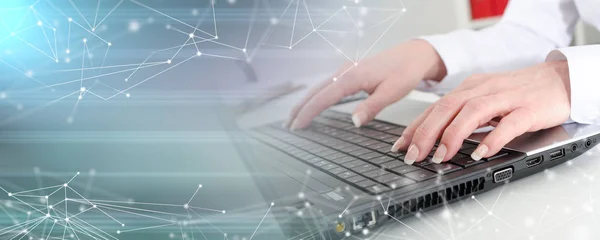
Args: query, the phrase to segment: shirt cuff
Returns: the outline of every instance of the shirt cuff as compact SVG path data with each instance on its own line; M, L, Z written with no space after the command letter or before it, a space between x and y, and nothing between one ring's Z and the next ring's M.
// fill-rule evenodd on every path
M565 60L568 62L571 94L571 110L570 119L578 123L587 124L598 123L600 120L600 67L597 66L600 61L600 45L589 45L587 46L580 46L557 49L548 54L546 61L560 61Z

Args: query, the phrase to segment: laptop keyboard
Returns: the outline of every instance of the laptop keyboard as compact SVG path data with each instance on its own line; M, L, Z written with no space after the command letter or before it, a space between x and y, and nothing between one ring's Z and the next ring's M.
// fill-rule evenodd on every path
M261 141L286 153L297 159L321 170L351 185L371 194L379 194L452 173L508 155L508 151L502 151L498 154L483 161L475 161L470 158L470 154L477 147L474 143L465 142L456 156L446 163L436 164L431 161L435 147L424 161L409 165L404 163L404 153L396 153L390 151L392 145L402 133L404 127L386 122L375 120L360 128L354 127L349 114L341 113L329 110L323 113L314 120L310 127L302 130L290 131L282 128L281 122L272 124L255 129L251 135Z

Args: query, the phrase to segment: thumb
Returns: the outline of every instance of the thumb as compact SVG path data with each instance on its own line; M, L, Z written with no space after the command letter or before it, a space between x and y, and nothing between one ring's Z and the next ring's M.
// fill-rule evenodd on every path
M386 87L385 84L380 84L370 96L357 106L355 110L352 115L352 120L355 126L358 127L362 126L374 119L376 115L386 107L391 104L399 100L407 94L408 90L402 87L398 86L390 86Z

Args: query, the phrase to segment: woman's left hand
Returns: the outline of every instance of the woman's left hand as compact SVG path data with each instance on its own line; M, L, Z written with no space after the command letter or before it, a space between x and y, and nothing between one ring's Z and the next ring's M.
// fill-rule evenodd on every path
M450 160L459 150L464 140L479 127L488 125L494 120L499 119L495 129L485 137L470 157L476 160L492 156L498 152L510 141L526 132L531 132L556 126L563 123L568 119L570 112L570 84L568 66L566 61L544 63L512 73L475 75L467 79L458 87L431 106L407 128L392 148L392 151L406 150L405 163L410 164L424 160L429 154L437 139L441 139L432 161L436 163Z

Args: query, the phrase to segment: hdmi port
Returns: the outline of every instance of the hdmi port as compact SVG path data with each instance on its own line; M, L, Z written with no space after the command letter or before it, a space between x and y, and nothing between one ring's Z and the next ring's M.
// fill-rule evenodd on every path
M536 166L542 163L543 162L543 158L542 156L538 156L538 157L532 159L526 160L526 165L528 168L531 167Z
M565 156L565 150L563 149L561 149L550 153L549 155L550 157L550 161L555 160L561 158Z

